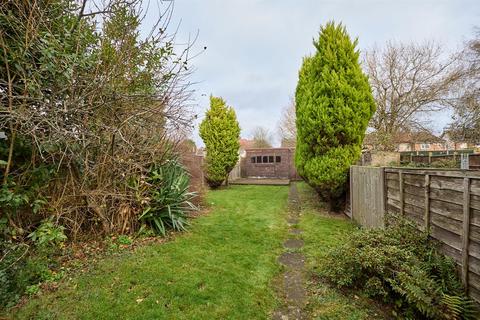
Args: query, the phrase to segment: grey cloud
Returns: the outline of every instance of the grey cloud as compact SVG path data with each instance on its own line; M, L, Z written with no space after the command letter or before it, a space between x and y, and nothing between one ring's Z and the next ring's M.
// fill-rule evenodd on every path
M198 105L197 112L203 117L210 93L224 97L236 110L242 129L242 136L248 137L255 126L261 125L275 131L283 107L287 105L290 97L294 92L302 57L313 51L312 39L317 36L320 25L330 20L343 21L352 37L359 37L359 47L362 51L375 45L382 46L387 40L418 41L432 38L442 42L448 50L453 50L472 35L473 28L480 19L480 2L476 0L457 1L453 0L359 0L355 1L341 0L320 1L308 0L291 1L275 0L237 0L233 1L207 0L176 0L172 27L182 20L178 35L178 41L182 42L199 29L200 33L196 46L197 51L207 45L208 49L194 61L197 69L191 80L199 83L195 86ZM441 126L448 121L448 115L441 115L435 119ZM198 133L194 131L194 139L201 144Z

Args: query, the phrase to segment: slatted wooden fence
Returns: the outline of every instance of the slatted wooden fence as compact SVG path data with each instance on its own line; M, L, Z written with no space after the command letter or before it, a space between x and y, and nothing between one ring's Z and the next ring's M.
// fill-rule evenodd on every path
M367 223L372 219L384 219L385 212L391 212L403 215L414 221L420 230L430 229L431 236L441 242L441 249L444 253L453 258L460 267L462 280L466 287L470 296L480 303L480 172L476 171L425 169L384 168L368 168L354 166L351 170L351 185L352 217L357 221L361 224L367 222L366 227L372 227ZM383 210L378 208L371 199L376 196L383 197L385 206ZM361 206L371 202L371 213L367 211L360 211ZM383 185L383 193L378 191L378 185ZM370 214L371 217L355 218ZM374 188L368 184L377 184ZM379 171L383 171L383 175Z
M469 168L475 170L480 170L480 154L476 153L478 154L473 154L469 155Z
M242 175L241 174L241 160L239 160L235 166L229 174L229 181L233 181L237 179L240 179Z
M350 217L366 228L371 228L384 227L385 196L384 177L384 168L361 166L351 166L350 179Z

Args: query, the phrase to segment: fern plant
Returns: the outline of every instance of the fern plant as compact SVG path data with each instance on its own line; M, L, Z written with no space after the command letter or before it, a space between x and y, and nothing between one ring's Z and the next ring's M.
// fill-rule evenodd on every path
M148 224L158 234L165 235L167 229L171 229L179 231L186 230L188 223L187 218L189 213L198 209L191 201L197 194L189 191L189 185L190 179L188 173L178 161L169 161L164 164L159 166L153 166L150 171L147 180L148 187L147 191L149 201L148 205L143 211L139 218L142 221Z
M478 314L474 302L465 296L462 285L456 274L454 261L441 254L436 248L436 243L429 238L427 233L419 232L412 223L398 216L389 220L396 223L391 224L384 230L363 230L349 236L346 242L331 250L326 254L320 267L320 274L338 287L349 287L361 289L368 295L382 300L395 306L395 314L403 319L478 319Z

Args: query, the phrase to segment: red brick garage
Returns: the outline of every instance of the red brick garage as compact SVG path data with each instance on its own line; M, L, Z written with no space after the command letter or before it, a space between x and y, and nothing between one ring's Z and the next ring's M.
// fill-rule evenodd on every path
M269 178L290 179L295 180L299 178L294 165L294 159L295 149L291 148L257 148L253 149L246 149L244 157L241 164L242 177L251 178Z

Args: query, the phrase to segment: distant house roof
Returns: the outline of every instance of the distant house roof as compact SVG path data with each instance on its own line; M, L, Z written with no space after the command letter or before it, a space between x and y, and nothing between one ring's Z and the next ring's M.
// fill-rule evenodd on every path
M395 143L443 143L446 141L445 140L427 131L419 131L415 132L402 132L398 134L397 135L394 139Z
M246 149L246 152L260 152L278 151L293 150L296 148L290 147L273 147L271 148L250 148Z
M413 144L430 143L444 143L448 142L444 139L440 138L433 134L427 131L405 131L398 133L390 142L386 137L380 136L375 132L371 132L366 134L363 140L363 146L369 148L369 147L376 148L384 143L392 143L396 145L403 143Z
M244 149L248 149L253 148L254 144L254 141L252 140L242 138L239 140L240 146L240 148L246 150Z
M464 137L453 130L448 129L444 130L440 137L445 140L449 142L461 143L465 142L468 143L469 141L463 136Z
M419 131L415 132L401 132L396 135L393 140L393 143L397 144L402 143L445 143L445 140L427 131ZM377 145L381 139L376 132L372 132L365 135L363 142L364 145Z

